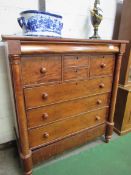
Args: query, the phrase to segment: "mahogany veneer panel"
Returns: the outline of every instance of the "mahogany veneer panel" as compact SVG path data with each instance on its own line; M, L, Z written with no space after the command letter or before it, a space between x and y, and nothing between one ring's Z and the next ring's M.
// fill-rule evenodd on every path
M73 68L69 68L64 70L63 75L63 79L66 80L80 80L89 79L89 68L74 67Z
M73 55L66 55L65 57L64 55L63 62L64 68L71 67L84 66L88 67L86 66L89 66L89 60L90 56L86 55L81 56L77 55L79 56Z
M115 60L114 55L107 55L105 56L98 56L92 57L90 65L91 69L90 67L90 75L91 77L103 75L112 75L114 70Z
M23 83L26 84L37 84L43 82L50 82L61 81L62 77L61 76L61 56L45 56L37 57L39 56L35 56L33 57L22 57L22 73Z

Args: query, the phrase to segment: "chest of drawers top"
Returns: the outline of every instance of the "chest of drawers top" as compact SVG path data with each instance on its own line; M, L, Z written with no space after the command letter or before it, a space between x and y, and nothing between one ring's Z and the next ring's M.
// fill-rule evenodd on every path
M121 44L126 44L129 42L122 40L93 40L75 39L55 38L34 37L26 37L20 36L22 37L14 36L2 36L3 41L7 41L10 46L9 48L8 46L9 52L9 54L17 54L26 55L52 53L97 53L119 53L120 49L124 49L125 48L120 48ZM10 44L13 43L13 45Z

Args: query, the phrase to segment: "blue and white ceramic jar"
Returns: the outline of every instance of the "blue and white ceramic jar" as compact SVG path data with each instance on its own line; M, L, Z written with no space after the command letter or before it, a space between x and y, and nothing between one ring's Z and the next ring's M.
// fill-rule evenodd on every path
M18 18L18 22L23 31L23 34L27 36L46 36L57 37L61 37L61 34L63 26L62 20L62 16L46 12L39 11L35 10L27 10L29 11L24 11L20 13L21 16L22 17Z

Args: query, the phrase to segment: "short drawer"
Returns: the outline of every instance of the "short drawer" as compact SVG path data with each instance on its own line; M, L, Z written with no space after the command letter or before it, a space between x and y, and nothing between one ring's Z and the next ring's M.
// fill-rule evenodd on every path
M63 72L63 80L74 80L78 79L79 80L88 79L89 75L89 69L87 68L74 67L74 68L65 69Z
M50 82L61 81L61 57L59 56L43 56L39 57L35 56L37 57L23 57L22 60L22 77L23 83L24 85L40 83L45 83Z
M31 88L27 88L24 90L25 96L26 109L27 108L31 108L41 106L45 106L51 104L58 103L81 97L88 96L94 94L102 93L106 92L110 92L112 88L112 77L104 77L104 78L85 80L86 81L71 82L60 84L50 85L46 86L42 86Z
M88 68L89 64L89 56L87 55L80 55L82 56L76 55L78 56L72 55L66 55L65 57L64 55L63 62L64 68L72 67L77 66L75 67L80 66L87 66Z
M115 56L113 55L106 55L104 56L92 56L90 62L90 77L92 77L104 75L113 75L114 68L115 62Z
M78 116L76 117L69 118L65 120L57 122L54 123L46 126L35 129L29 130L29 139L30 147L33 148L39 146L43 144L47 144L56 140L61 139L68 136L68 135L73 134L84 129L88 128L101 124L106 121L107 116L108 112L108 108L106 108L104 109L98 110L90 113L86 113Z
M106 93L106 94L97 95L92 97L88 97L80 99L73 100L71 101L65 102L58 104L51 105L44 107L39 108L30 110L27 111L27 114L28 128L38 127L39 126L48 124L58 120L62 120L68 117L77 115L81 113L87 112L96 109L101 108L105 106L109 106L110 98L110 93ZM71 110L74 109L76 110Z

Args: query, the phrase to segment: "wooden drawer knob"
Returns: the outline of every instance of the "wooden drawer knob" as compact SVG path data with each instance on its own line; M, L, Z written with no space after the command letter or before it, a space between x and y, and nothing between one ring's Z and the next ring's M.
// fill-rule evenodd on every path
M101 63L100 67L103 68L107 67L106 66L106 64L105 63Z
M104 86L104 83L102 83L98 86L101 88L104 88L105 84Z
M40 68L40 72L41 74L45 74L46 73L46 69L47 68L44 67Z
M42 97L43 99L47 99L48 98L48 94L47 93L43 93Z
M48 114L46 113L45 112L42 116L42 117L44 120L48 118Z
M102 102L101 100L97 100L97 104L99 105L103 103Z
M96 116L96 120L99 121L101 119L100 116Z
M44 138L48 138L49 137L49 133L47 132L46 131L43 135Z

